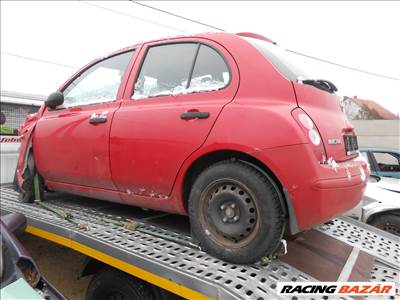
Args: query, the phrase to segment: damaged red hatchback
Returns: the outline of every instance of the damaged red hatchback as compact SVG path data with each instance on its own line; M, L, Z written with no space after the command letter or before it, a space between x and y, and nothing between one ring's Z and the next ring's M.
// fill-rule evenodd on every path
M329 81L312 79L292 63L287 53L265 37L249 33L234 34L214 33L152 41L124 49L95 61L81 69L56 92L51 95L37 114L29 116L21 127L22 143L17 175L24 202L33 201L33 180L38 177L41 192L46 189L70 193L189 216L193 233L205 250L218 257L236 263L250 263L275 252L286 229L291 235L327 221L355 206L361 198L369 175L367 164L359 158L356 135L341 109L334 85Z

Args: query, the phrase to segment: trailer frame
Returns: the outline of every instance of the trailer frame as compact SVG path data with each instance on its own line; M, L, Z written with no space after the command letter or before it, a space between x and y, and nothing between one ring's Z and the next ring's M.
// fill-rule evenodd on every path
M27 232L77 251L99 261L187 299L262 299L281 298L277 295L276 284L280 281L319 281L318 279L285 262L279 257L270 261L267 265L257 264L244 266L228 263L209 255L202 251L155 236L101 221L102 216L118 220L130 219L143 224L150 231L187 242L193 242L188 231L180 230L178 225L184 220L180 217L102 201L63 194L49 193L47 205L70 213L76 220L88 226L88 230L83 229L36 204L23 203L18 200L19 196L10 186L0 186L1 214L14 213L22 213L27 217L28 223ZM330 223L316 227L311 231L333 238L336 244L351 246L352 250L341 270L337 281L348 281L359 254L364 253L373 259L373 266L370 272L370 281L391 281L400 282L400 238L350 218L343 217L335 219ZM175 218L171 224L164 223L169 219ZM313 299L327 299L322 297L313 297ZM156 220L162 222L155 225Z

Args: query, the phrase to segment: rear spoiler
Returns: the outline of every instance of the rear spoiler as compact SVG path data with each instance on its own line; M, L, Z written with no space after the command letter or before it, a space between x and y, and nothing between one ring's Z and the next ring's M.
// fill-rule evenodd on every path
M266 37L259 34L248 32L239 32L241 33L236 33L236 35L253 38L261 40L266 41L275 45L277 45L277 43Z

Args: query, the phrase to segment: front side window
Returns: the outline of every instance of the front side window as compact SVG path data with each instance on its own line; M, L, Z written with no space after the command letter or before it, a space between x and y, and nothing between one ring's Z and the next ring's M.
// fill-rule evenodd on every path
M131 59L133 51L129 51L104 60L92 66L75 79L64 91L64 107L70 107L100 103L114 101L115 99L125 71Z
M20 125L25 119L29 114L36 113L40 107L35 105L27 105L12 103L1 103L0 110L0 135L18 135L18 129Z
M400 172L399 159L400 158L393 153L375 152L373 152L373 155L378 165L379 170L385 172Z
M148 51L136 82L132 98L136 100L146 98L184 94L198 92L218 90L226 86L230 80L230 72L224 60L215 50L208 46L196 43L178 43L151 47Z

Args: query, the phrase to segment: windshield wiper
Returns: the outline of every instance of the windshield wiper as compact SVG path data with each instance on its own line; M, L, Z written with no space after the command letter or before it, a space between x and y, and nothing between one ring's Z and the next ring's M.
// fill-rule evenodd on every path
M327 80L321 79L316 80L314 79L298 79L298 81L304 84L312 85L313 86L322 90L326 91L330 93L334 93L334 92L338 91L337 87L331 82Z

